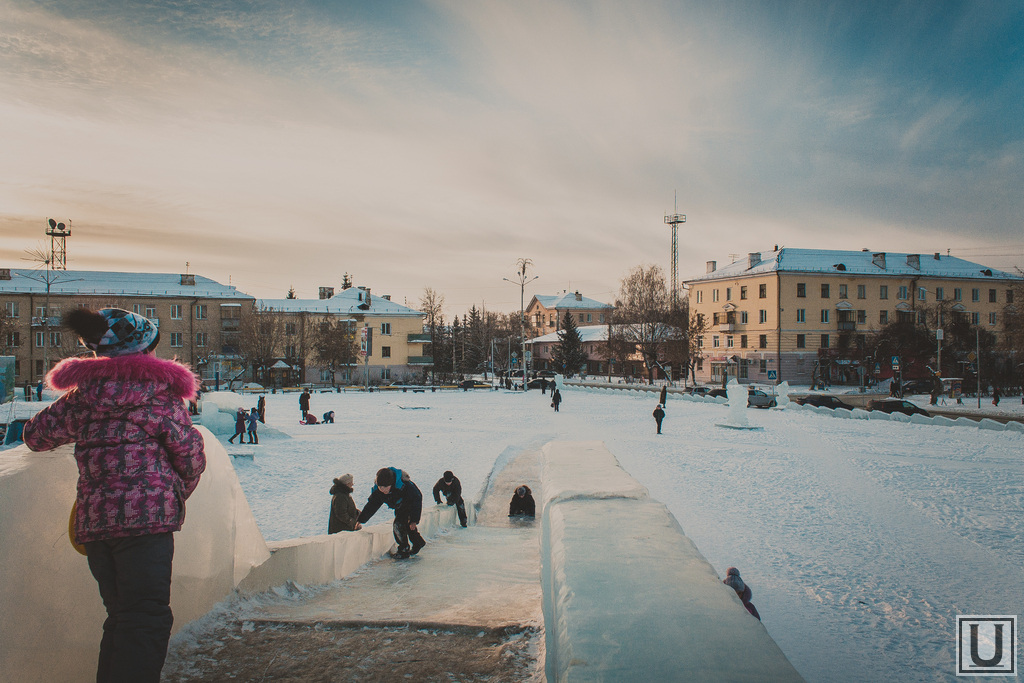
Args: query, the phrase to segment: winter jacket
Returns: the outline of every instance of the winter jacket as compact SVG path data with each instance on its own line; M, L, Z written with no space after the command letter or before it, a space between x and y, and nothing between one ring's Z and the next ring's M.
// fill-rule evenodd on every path
M654 410L652 414L658 423L661 423L665 416L665 412L660 406Z
M452 483L447 484L443 478L439 479L433 488L433 496L436 503L440 504L440 494L444 494L447 505L456 505L462 498L462 493L461 482L457 477L453 477Z
M310 406L310 395L307 391L303 391L300 395L299 400L300 409L304 412L308 411Z
M529 487L525 485L526 491L526 495L521 497L514 493L509 505L509 516L520 515L526 515L531 517L535 517L535 502Z
M246 430L246 428L248 417L246 413L242 411L236 411L236 418L235 431L236 435L239 434L243 434Z
M192 426L185 401L195 398L199 382L186 365L143 353L119 357L68 358L49 371L46 380L51 389L68 392L26 423L23 440L34 451L49 450L74 441L79 474L74 536L79 543L180 530L185 514L185 501L194 490L206 465L203 436Z
M359 515L358 510L351 495L354 490L336 478L330 492L333 497L331 505L328 534L332 534L342 531L353 531Z
M257 432L258 426L258 414L255 412L250 412L246 417L248 431L253 432Z
M358 518L358 523L365 524L385 502L395 512L396 520L400 519L417 524L420 520L422 505L422 494L406 472L397 468L390 468L396 473L396 483L386 495L380 492L376 484L373 488L367 502Z

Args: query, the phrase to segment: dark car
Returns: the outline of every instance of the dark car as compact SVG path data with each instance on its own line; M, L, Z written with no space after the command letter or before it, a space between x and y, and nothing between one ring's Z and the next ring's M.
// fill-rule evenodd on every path
M913 403L905 400L897 399L882 399L880 400L873 400L868 403L867 409L873 411L878 411L888 413L900 413L908 415L918 414L930 418L930 414Z
M819 394L811 394L801 398L794 399L794 402L800 405L808 405L833 409L838 409L853 410L854 406L850 405L831 395Z
M468 389L483 388L491 388L491 385L477 380L463 380L458 386L464 390Z
M765 409L776 406L776 398L759 389L750 389L748 392L748 401L747 406L761 408Z
M684 393L689 394L696 396L706 396L709 390L707 387L689 387L684 389Z
M934 385L934 381L930 379L912 379L904 382L901 387L903 395L922 394L930 394Z
M726 390L719 388L708 390L704 395L706 397L713 397L728 398Z
M554 389L555 385L554 380L545 378L536 378L527 382L526 389L541 389L545 387Z

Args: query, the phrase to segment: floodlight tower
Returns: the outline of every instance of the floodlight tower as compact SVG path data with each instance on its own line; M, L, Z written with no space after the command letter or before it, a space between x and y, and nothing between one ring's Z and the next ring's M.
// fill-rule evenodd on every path
M48 221L48 227L45 234L51 237L51 255L50 268L53 270L62 270L66 271L66 238L71 235L71 222L69 219L66 226L64 222L58 222L51 218Z
M672 235L671 240L671 306L672 310L678 309L679 302L678 287L679 280L678 271L678 248L677 231L678 225L686 222L686 216L677 212L677 201L674 214L664 216L664 223L671 226Z

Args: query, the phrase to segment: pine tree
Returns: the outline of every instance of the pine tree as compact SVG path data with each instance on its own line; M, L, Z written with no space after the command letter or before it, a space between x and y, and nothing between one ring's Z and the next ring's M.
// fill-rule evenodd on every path
M351 276L346 272L343 276L341 286L341 290L347 290L353 286Z
M572 376L585 367L587 359L574 317L570 311L565 312L562 328L558 333L560 342L554 353L554 360L556 368L560 369L565 376Z
M296 299L297 297L293 286L291 287L290 287L286 297L288 299Z

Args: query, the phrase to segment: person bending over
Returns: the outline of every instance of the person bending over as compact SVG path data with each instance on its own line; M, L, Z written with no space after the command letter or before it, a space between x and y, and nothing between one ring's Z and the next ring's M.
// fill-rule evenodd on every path
M509 517L518 516L535 517L535 502L529 487L525 485L518 486L510 502L509 511Z
M464 501L462 495L462 489L460 480L450 471L445 471L441 479L439 479L433 488L433 495L436 504L440 504L440 494L444 494L448 506L455 506L462 527L466 529L468 520Z
M425 541L417 528L420 520L422 505L422 494L406 472L398 468L386 467L377 472L374 485L367 501L357 520L356 531L369 520L384 503L396 512L392 530L398 547L393 556L397 559L404 559L416 554L425 546Z

